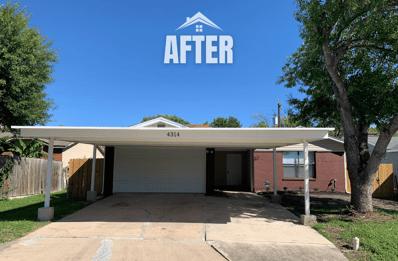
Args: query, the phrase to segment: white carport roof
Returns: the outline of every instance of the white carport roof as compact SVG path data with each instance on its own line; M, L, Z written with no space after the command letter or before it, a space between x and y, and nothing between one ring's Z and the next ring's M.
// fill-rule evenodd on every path
M334 128L202 128L198 129L194 128L143 128L139 129L126 127L70 127L12 126L12 128L21 130L21 136L35 138L44 138L48 139L53 137L56 140L110 146L126 145L133 146L164 146L183 147L223 147L246 148L268 148L277 147L301 143L305 140L309 142L328 138L328 132L334 130ZM173 132L173 136L169 135ZM174 134L178 134L175 138Z

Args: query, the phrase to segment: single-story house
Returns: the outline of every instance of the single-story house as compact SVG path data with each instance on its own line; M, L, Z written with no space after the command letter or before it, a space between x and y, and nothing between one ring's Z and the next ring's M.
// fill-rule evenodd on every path
M63 161L63 168L68 167L70 159L85 158L93 158L93 145L88 144L55 140L54 143L53 156L53 160L58 161ZM103 158L105 153L105 149L101 146L97 146L96 158ZM43 144L43 151L48 153L49 145L49 139L38 138ZM0 134L0 138L5 136L9 136L12 141L13 134L8 132L4 132ZM23 136L22 141L28 142L34 138L24 137ZM2 155L12 155L12 152L3 152Z
M393 172L395 177L398 181L398 136L393 136L387 148L386 154L387 155L383 158L381 163L389 164L393 164ZM377 136L368 137L369 152L372 153L378 139L378 136Z
M114 193L139 192L174 193L200 193L213 194L215 189L227 186L239 186L246 190L254 191L254 149L273 149L273 154L276 159L277 153L276 148L297 144L303 144L302 149L305 160L305 169L309 171L309 142L329 139L328 132L335 130L331 128L192 128L161 117L128 127L72 127L12 126L21 131L21 136L48 139L50 144L49 157L55 140L88 144L105 147L104 195L108 196ZM50 192L46 191L45 207L39 211L39 218L43 220L51 216L49 197ZM305 187L305 213L309 216L309 179L304 179L301 184ZM92 171L92 188L86 196L96 198L97 193L94 189L94 179L95 171ZM272 183L276 184L279 169L275 168ZM51 165L48 165L47 182L51 179Z
M309 157L309 181L310 190L317 188L321 191L329 191L333 188L340 192L346 193L346 173L345 162L344 141L338 138L329 137L325 139L308 143ZM303 153L303 143L276 148L277 171L278 175L277 189L282 191L285 187L289 190L299 190L303 185L304 176ZM272 182L273 176L273 152L269 149L258 149L254 151L254 191L261 191L265 190L264 182L268 181L271 182L270 188L273 190Z

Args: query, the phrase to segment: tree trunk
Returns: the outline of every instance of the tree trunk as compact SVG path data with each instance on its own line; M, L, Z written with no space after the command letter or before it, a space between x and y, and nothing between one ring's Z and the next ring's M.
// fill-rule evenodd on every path
M375 172L373 175L368 175L364 174L363 176L368 177L370 177L370 178L361 179L359 178L352 178L350 177L351 183L351 205L353 205L356 211L361 212L373 212L372 198L372 194L373 184L374 178L372 180L371 177L377 176ZM353 174L349 176L354 176Z

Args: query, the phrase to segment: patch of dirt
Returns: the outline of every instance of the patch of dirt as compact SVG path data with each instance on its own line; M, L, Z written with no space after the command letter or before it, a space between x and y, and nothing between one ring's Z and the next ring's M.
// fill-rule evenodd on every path
M336 247L342 252L347 259L352 260L359 260L357 259L363 260L365 259L365 255L358 251L353 251L351 242L347 242L336 235L339 235L345 229L341 228L334 227L330 227L325 229L324 230L324 231L329 233L330 234Z

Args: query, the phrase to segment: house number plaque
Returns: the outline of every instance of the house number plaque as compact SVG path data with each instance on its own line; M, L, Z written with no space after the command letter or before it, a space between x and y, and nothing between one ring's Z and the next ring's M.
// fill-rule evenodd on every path
M169 137L179 137L180 136L179 132L168 132L167 135Z

